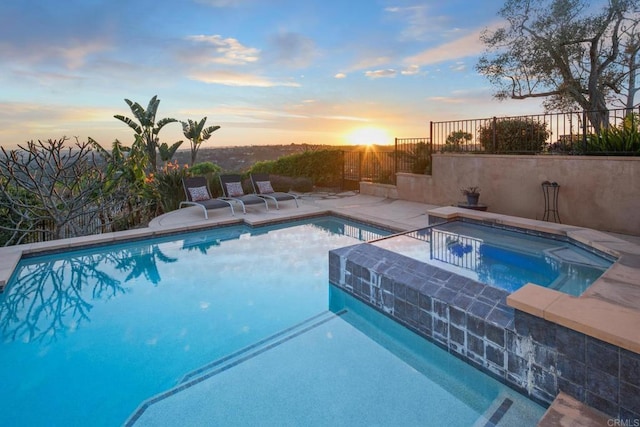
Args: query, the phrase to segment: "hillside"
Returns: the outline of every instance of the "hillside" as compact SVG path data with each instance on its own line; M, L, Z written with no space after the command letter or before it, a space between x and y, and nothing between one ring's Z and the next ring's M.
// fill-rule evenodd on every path
M291 144L287 145L271 145L232 147L208 148L201 148L198 153L197 160L198 163L207 161L218 165L226 172L243 172L247 170L258 161L275 160L283 156L303 152L309 150L332 149L339 149L339 147L327 145L323 146L304 144ZM174 158L180 164L188 164L190 160L190 149L176 151Z

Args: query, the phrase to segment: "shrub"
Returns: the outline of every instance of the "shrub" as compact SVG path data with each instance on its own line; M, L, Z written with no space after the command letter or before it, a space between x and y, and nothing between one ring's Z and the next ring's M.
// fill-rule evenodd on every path
M251 173L266 173L297 178L303 177L310 179L313 185L331 187L340 185L342 177L342 166L343 156L340 150L325 149L325 150L310 151L281 157L274 161L265 161L257 162L250 170Z
M176 162L167 162L157 174L151 173L147 176L145 181L147 185L149 196L155 199L164 213L169 212L178 208L180 202L185 199L182 183L182 179L187 176L188 172L187 166L182 167Z
M587 153L604 154L602 153L625 155L640 155L640 132L637 125L638 119L633 120L633 116L629 115L619 127L612 127L607 129L603 129L598 135L590 135L587 139Z
M479 127L479 140L486 153L537 153L543 151L546 141L550 135L546 123L518 118L507 118L509 119L495 120L485 126ZM494 141L494 130L495 132L495 144Z

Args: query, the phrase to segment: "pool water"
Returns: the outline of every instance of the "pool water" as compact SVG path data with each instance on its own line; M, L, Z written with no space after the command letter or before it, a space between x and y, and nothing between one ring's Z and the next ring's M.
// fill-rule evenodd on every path
M488 381L491 392L485 400L477 401L484 392L471 392L469 399L446 395L447 383L460 381L459 366L448 368L455 359L435 347L426 352L426 341L404 338L402 327L387 335L375 327L361 327L372 314L362 315L339 298L344 307L336 308L336 295L328 286L328 250L384 235L384 231L333 218L319 218L259 228L236 226L22 260L0 299L0 402L0 425L155 425L168 423L172 416L187 425L190 418L214 408L228 415L223 424L240 424L252 414L262 416L264 421L295 423L295 417L303 414L285 403L289 400L304 408L303 396L309 395L308 406L316 408L312 421L323 425L343 411L336 390L350 391L353 419L366 419L380 410L394 412L388 403L391 390L395 400L414 400L415 384L437 383L429 398L463 402L450 413L464 413L464 422L484 416L504 394L514 392L478 372L473 383ZM516 394L508 399L517 403L505 415L531 412L537 420L543 409ZM447 380L433 379L421 363L447 375ZM213 390L215 397L203 403L204 389ZM428 355L425 362L408 363L406 358L421 360L420 353ZM424 411L425 425L437 420ZM414 340L419 344L419 350L406 350ZM230 412L233 402L238 412Z
M580 295L613 264L613 260L578 246L566 240L528 234L517 231L460 221L453 221L411 233L380 240L374 244L472 279L513 292L527 283L532 283L576 296Z

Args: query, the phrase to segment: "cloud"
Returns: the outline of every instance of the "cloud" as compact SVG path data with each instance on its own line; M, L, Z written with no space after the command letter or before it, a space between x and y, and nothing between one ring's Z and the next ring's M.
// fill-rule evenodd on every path
M339 79L343 79L347 77L348 76L344 73L338 73L334 75L334 78Z
M467 57L476 56L482 53L485 47L480 39L480 31L475 31L450 42L445 43L435 47L427 49L415 55L405 58L404 63L412 65L426 65L435 64Z
M198 44L204 44L208 49L212 55L208 58L200 57L196 60L219 64L232 65L242 65L255 62L259 60L260 49L243 46L236 38L224 38L219 35L193 35L185 38Z
M365 76L371 78L371 79L384 78L392 78L396 76L397 75L397 71L393 69L381 69L383 70L367 71L365 72Z
M264 77L245 73L241 73L230 71L191 71L188 76L190 79L210 84L219 84L228 86L243 87L247 86L260 87L274 87L279 86L296 87L300 87L300 84L292 81L274 81Z
M351 66L349 67L349 71L355 71L369 68L380 67L390 63L391 62L391 58L387 56L378 56L376 57L367 57L359 60Z
M400 34L400 40L420 40L424 38L425 34L433 30L433 23L431 19L429 19L427 6L421 5L422 6L398 7L389 7L384 10L387 12L396 15L401 19L406 22L406 26Z
M463 98L459 98L447 97L437 96L439 97L429 97L428 100L431 101L438 103L453 104L460 104L465 103L468 101L467 100Z
M408 66L403 70L401 72L402 75L414 75L419 73L420 69L420 67L416 65L412 65Z
M317 55L314 41L307 37L298 33L286 32L281 32L270 38L270 44L273 49L269 51L269 55L270 60L278 64L294 68L302 68L308 66Z
M466 69L467 68L465 63L461 61L459 61L449 67L450 69L451 70L457 72L465 71Z
M32 66L38 64L58 64L68 69L77 69L83 66L86 62L89 56L112 49L111 45L104 40L98 39L93 40L70 40L62 42L56 45L43 43L39 45L35 42L25 44L15 43L17 44L0 43L0 55L6 60L11 58L12 65L22 64Z

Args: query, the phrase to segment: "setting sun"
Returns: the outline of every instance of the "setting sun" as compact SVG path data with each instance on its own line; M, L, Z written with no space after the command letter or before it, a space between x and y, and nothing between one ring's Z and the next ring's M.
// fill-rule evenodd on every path
M386 130L374 127L366 127L364 128L358 128L347 134L346 139L347 143L354 145L371 145L375 144L382 145L390 144L392 138Z

